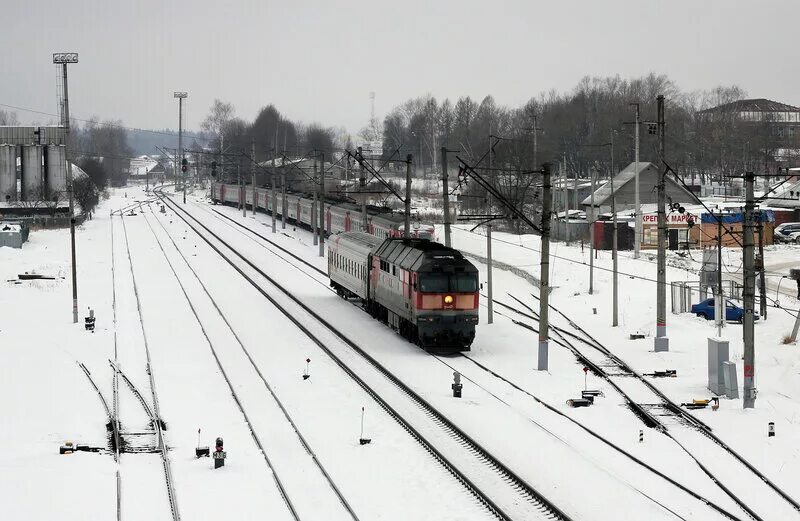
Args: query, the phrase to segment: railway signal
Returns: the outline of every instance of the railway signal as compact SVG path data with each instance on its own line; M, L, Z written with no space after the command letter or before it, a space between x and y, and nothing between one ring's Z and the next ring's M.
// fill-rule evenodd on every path
M461 376L459 372L455 371L453 374L453 378L454 382L451 386L453 393L453 397L460 398L462 397L462 391L463 385L461 382Z
M212 161L211 166L211 175L212 177L216 177L217 175L217 163L216 161Z
M215 451L213 455L214 463L214 468L216 469L224 466L226 457L226 453L223 448L223 441L222 437L216 437Z
M187 172L188 168L188 162L186 158L183 158L181 162L181 170L184 174Z

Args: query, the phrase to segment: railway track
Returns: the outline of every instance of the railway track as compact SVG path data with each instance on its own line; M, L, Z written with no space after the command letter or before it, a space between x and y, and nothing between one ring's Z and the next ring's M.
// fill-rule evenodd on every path
M144 346L147 363L146 370L148 375L153 405L152 417L153 428L155 429L157 442L162 464L169 504L173 521L180 521L180 516L169 456L169 450L166 444L163 431L164 423L161 417L153 367L152 367L147 334L141 309L141 303L131 255L129 242L123 213L120 212L129 266L135 295L137 312L144 342Z
M640 459L590 428L562 412L555 407L474 359L468 355L460 353L460 357L468 361L482 371L503 382L516 391L524 394L543 406L551 412L565 419L620 454L699 501L728 519L735 520L741 520L737 516L715 503L711 501ZM215 209L208 209L198 204L196 208L212 215L225 224L239 231L245 236L300 270L306 275L323 284L329 291L336 292L327 285L328 278L326 272L295 253L275 242L268 237ZM463 367L457 367L452 361L436 355L430 354L441 363L461 373L463 378L482 388L486 389L481 383L468 376ZM564 335L579 338L570 332L559 328ZM252 236L258 237L270 245L254 240ZM313 274L302 269L300 264L311 270ZM506 306L503 302L494 301L502 306ZM346 301L357 307L357 303ZM487 390L488 394L494 394Z
M715 451L720 455L732 458L752 475L754 486L760 489L759 494L771 494L789 508L783 509L781 519L800 519L800 504L737 452L718 437L709 426L671 400L641 374L637 372L560 310L551 305L551 309L565 320L575 332L551 324L550 328L555 334L557 343L571 351L578 361L605 381L621 395L630 409L646 426L659 430L672 439L726 495L754 520L763 521L774 519L774 514L759 513L752 505L755 494L746 490L750 500L742 499L742 488L738 487L738 492L720 478L721 471L712 469L714 461L708 455ZM514 306L495 299L496 304L526 319L538 322L539 314L518 298L509 294L516 303L526 309L527 313ZM593 352L594 357L576 346L577 341ZM518 321L514 322L538 333L534 326ZM697 446L704 446L703 450L697 450Z
M300 521L301 518L280 475L262 442L257 430L236 390L234 383L225 368L218 349L205 327L196 307L192 301L182 280L165 250L164 245L146 215L143 216L176 280L207 342L217 366L230 391L233 398L247 425L252 438L263 455L266 464L293 519ZM186 266L200 285L218 315L226 325L260 379L269 395L291 427L303 447L351 519L359 521L359 518L351 506L305 439L284 405L269 384L240 338L197 273L160 220L155 219Z
M505 465L457 426L431 404L415 392L328 321L303 303L282 284L264 272L201 222L162 193L162 199L187 225L320 348L462 484L499 519L555 519L568 521L572 518ZM418 411L416 417L426 419L427 425L414 424L385 398L386 382L393 391L392 402L401 399ZM362 376L350 367L352 360L347 362L329 345L335 343L345 346L359 357L362 368L369 367L374 374ZM316 333L295 315L308 315L314 323L324 329L324 334ZM276 299L254 277L262 278L281 295ZM375 381L376 377L384 381L384 389L381 393L367 379ZM458 455L459 463L455 463L454 455ZM290 306L299 312L290 311Z

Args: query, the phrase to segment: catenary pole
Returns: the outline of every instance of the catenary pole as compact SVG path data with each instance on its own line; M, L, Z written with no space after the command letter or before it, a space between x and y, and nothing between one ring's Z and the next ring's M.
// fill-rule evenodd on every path
M549 314L549 241L552 199L551 186L551 176L550 163L544 163L543 168L543 186L541 232L540 290L539 331L539 337L537 363L537 370L544 371L548 370L549 330L548 318Z
M324 152L320 152L320 182L319 189L320 193L319 202L319 256L324 257L325 218L326 218L325 207L325 175L324 156Z
M252 175L252 203L251 205L252 217L255 218L257 203L256 180L256 167L257 165L256 160L255 149L255 145L254 141L251 141L251 160L250 164Z
M724 315L726 307L725 297L723 292L722 271L722 238L723 234L722 217L722 212L720 211L717 216L717 273L716 298L721 301L715 306L715 320L717 328L717 337L721 337L722 329L725 325L725 319ZM717 310L721 310L718 314Z
M568 246L570 242L570 222L569 213L570 205L568 189L568 180L566 155L564 152L563 157L563 176L562 187L564 204L565 214L565 239Z
M447 149L444 145L441 149L442 177L443 197L443 203L445 246L451 247L450 209L449 194L447 162Z
M237 176L239 180L240 186L240 198L242 210L243 217L246 217L247 213L246 206L246 190L244 180L244 178L241 174L241 158L238 159L237 166Z
M611 170L610 175L612 223L613 223L612 250L612 269L613 273L612 306L612 327L618 326L618 237L617 214L615 199L614 177L616 173L614 159L614 133L612 130L611 135Z
M411 236L410 223L411 201L411 168L413 157L410 153L407 156L405 199L404 234L404 238L409 239Z
M656 335L654 342L654 350L658 352L669 351L669 340L667 336L666 317L666 236L667 232L666 217L666 199L665 186L666 170L664 165L665 155L665 129L664 96L660 94L657 98L658 126L658 136L659 140L657 169L658 181L657 189L658 199L658 232L657 243L658 247L657 264L657 292Z
M318 245L318 223L317 219L318 211L318 199L319 185L317 185L313 190L311 213L310 217L312 230L313 242L314 247ZM316 156L313 160L313 173L312 182L316 182L318 173Z
M589 289L588 294L593 295L594 269L594 259L595 219L595 203L594 199L595 187L595 177L596 168L592 167L590 170L591 182L590 207L589 223L590 237L590 243L589 247L590 259L589 282Z
M643 232L642 227L642 219L640 199L639 158L639 136L640 114L640 107L639 103L632 103L636 107L635 114L635 122L634 126L635 134L634 178L635 182L634 186L635 196L635 231L634 258L640 258L641 241Z
M282 171L281 176L281 213L282 219L281 228L284 229L286 228L287 217L287 213L286 182L286 175L285 171Z
M276 132L276 137L274 142L272 162L271 183L272 187L271 196L271 223L272 233L276 233L277 185L277 172L276 167L277 145L277 129Z
M743 296L744 311L743 322L744 363L743 408L754 408L756 396L754 354L754 312L755 288L753 219L754 203L754 172L746 172L745 176L746 194L743 236L743 248L744 289Z
M488 295L487 304L487 317L488 315L487 324L493 324L493 291L492 274L493 270L492 251L492 224L488 222L487 227L487 284L488 288L487 291Z

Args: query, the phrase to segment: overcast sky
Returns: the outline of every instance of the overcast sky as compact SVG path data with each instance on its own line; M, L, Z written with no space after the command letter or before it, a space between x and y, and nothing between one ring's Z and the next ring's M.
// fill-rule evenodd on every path
M685 91L738 83L752 97L764 97L800 106L800 68L797 63L798 39L792 28L800 17L800 1L689 1L607 0L599 1L403 0L389 1L274 0L38 0L2 2L0 103L56 114L56 72L51 52L79 51L80 63L70 66L70 109L75 118L122 119L126 125L143 128L177 128L177 104L172 91L188 90L187 127L197 128L215 97L234 103L237 115L251 121L260 107L272 103L290 119L345 127L354 134L369 121L369 91L375 91L378 118L405 99L430 93L439 98L469 95L478 100L491 93L500 104L518 105L545 90L569 91L585 75L634 77L653 72L668 74ZM47 122L48 117L17 110L21 123Z

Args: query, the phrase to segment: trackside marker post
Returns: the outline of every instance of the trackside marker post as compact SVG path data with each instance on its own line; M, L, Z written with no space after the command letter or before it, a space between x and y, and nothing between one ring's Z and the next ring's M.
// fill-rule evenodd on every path
M365 445L370 443L371 439L364 438L363 434L364 430L364 423L365 409L362 405L361 424L361 431L359 441L360 445Z
M303 379L306 380L311 377L310 376L310 369L309 365L311 360L309 359L311 358L307 358L306 361L306 367L302 376Z
M223 441L222 437L217 437L215 451L213 455L214 463L214 468L217 469L224 466L225 463L226 453L223 448Z

